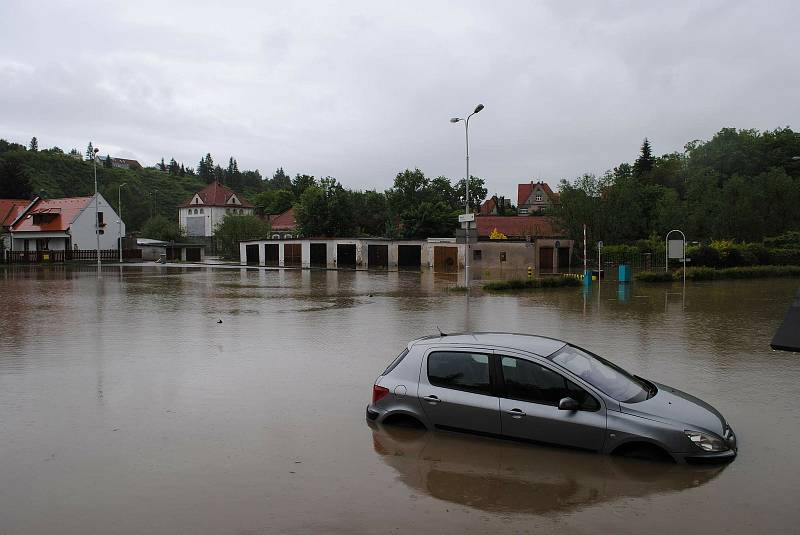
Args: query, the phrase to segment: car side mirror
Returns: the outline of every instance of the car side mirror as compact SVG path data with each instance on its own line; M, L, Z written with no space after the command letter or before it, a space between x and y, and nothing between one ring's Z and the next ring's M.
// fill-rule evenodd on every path
M565 397L560 400L558 406L558 410L563 410L574 411L579 409L579 405L577 401L569 397Z

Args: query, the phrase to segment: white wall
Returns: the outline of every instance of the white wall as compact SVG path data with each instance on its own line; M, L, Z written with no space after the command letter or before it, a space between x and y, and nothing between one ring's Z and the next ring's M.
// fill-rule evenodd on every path
M96 249L95 224L95 198L93 198L70 226L70 231L73 250L77 244L78 249ZM108 202L98 193L99 201L98 210L103 212L105 226L101 229L105 232L100 235L100 249L116 249L118 245L119 228L118 223L119 217ZM125 236L126 229L123 221L121 230L122 236Z
M229 213L235 212L238 216L239 210L243 211L241 215L253 215L253 209L237 207L236 208L213 207L200 204L185 208L179 208L179 224L185 232L187 228L187 217L205 217L204 236L208 237L213 236L215 227L220 224L224 217ZM193 214L196 209L198 214ZM199 213L202 208L203 214Z

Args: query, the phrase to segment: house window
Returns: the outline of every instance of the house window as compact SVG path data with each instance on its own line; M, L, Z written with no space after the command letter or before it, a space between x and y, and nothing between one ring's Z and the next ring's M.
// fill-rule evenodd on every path
M104 215L102 211L98 212L97 213L97 221L98 227L102 227L105 226L104 219Z
M542 195L541 194L537 194L535 197L535 199L537 202L541 202L543 199Z
M482 258L482 251L479 249L474 249L473 252L473 260L481 260Z
M202 214L204 213L204 209L202 208L200 208L199 213Z
M40 238L36 240L37 244L37 250L46 251L50 250L49 249L49 239L44 238Z
M500 252L500 262L505 262L506 260L506 252Z
M528 213L528 209L526 208L521 208L521 206L518 210L519 215L527 215Z

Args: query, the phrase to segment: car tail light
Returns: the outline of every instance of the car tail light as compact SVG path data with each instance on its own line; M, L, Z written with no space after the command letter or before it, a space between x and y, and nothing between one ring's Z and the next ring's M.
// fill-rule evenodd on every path
M376 403L383 398L389 394L389 389L374 384L373 388L372 403Z

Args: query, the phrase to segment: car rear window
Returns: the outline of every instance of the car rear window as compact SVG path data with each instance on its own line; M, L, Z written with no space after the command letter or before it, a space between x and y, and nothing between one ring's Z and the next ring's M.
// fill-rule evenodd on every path
M385 375L391 372L403 359L409 351L407 347L404 351L393 360L382 374Z

